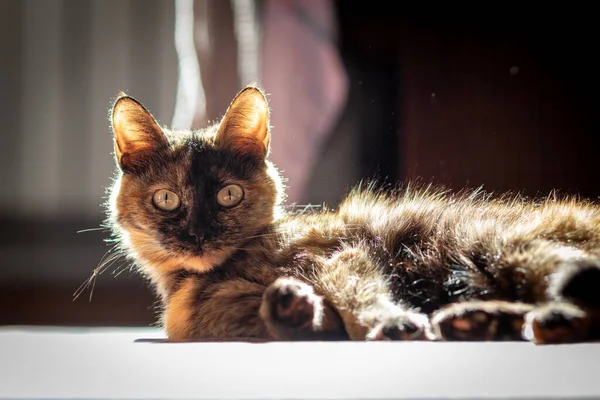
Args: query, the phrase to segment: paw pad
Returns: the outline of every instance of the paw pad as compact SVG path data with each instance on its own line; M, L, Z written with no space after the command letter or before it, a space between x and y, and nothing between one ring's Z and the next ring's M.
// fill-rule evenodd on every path
M481 302L479 303L458 303L450 306L438 312L432 319L434 334L437 339L448 340L471 341L510 340L522 340L521 333L523 322L523 316L530 307L524 305L501 302Z
M266 301L268 302L271 313L271 317L274 322L290 327L295 328L303 326L312 322L315 312L315 296L310 286L291 279L281 280L274 283L269 289L266 294Z
M377 325L369 334L367 338L369 340L425 340L428 327L428 322L427 317L419 314L407 313L399 316L389 318Z
M538 344L548 344L569 343L585 341L589 334L589 324L590 320L585 312L577 307L569 304L557 304L541 307L533 311L526 316L526 323L523 332L523 336L528 340Z

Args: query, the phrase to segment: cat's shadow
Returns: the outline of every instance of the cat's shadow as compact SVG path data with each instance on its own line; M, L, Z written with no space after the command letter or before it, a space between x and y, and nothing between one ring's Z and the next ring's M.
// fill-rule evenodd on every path
M141 338L134 340L134 343L152 343L156 344L163 343L169 344L182 343L211 343L232 342L255 343L266 343L271 342L274 340L251 338L209 338L186 341L182 340L174 340L166 338Z

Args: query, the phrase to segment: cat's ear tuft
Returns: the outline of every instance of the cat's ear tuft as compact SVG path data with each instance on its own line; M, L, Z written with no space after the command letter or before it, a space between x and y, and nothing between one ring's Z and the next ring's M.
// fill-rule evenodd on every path
M110 118L114 137L115 154L120 168L124 171L128 171L133 170L142 165L144 161L158 150L167 146L167 142L162 130L150 112L145 109L139 102L122 92L119 92L118 96L113 106Z
M269 152L270 143L269 108L265 94L255 85L249 85L237 94L227 111L221 122L216 138L216 145L220 147L228 148L241 154L251 154L262 158L266 158Z

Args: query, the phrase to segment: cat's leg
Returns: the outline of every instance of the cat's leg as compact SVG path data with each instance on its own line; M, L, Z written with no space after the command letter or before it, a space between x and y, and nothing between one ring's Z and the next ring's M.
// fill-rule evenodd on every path
M179 341L191 341L211 339L240 339L248 338L273 339L257 312L261 304L265 286L261 284L241 279L232 279L215 282L205 275L194 274L179 282L170 295L165 298L162 317L162 324L170 340Z
M587 341L597 336L593 330L594 320L593 313L568 302L552 302L537 308L526 315L523 332L524 339L539 344L553 344L582 342Z
M342 249L335 253L328 259L314 272L316 276L314 281L317 291L322 294L338 313L342 319L348 336L353 340L412 340L427 339L429 332L429 320L425 315L406 309L395 303L389 285L389 280L383 272L377 261L370 257L368 245L358 244Z
M427 315L413 311L393 303L387 296L379 299L370 309L357 313L357 315L350 319L350 323L354 325L358 322L360 326L368 328L368 332L364 338L369 341L390 340L432 340L431 326ZM358 330L359 334L358 338L362 340L362 331Z
M240 339L293 340L342 339L347 338L339 316L326 304L320 296L315 295L310 286L294 278L280 278L265 289L265 285L243 279L234 279L212 282L208 276L193 275L181 281L171 295L166 299L162 318L163 325L170 339L176 341L189 341L213 339Z
M535 305L502 301L478 301L460 302L446 306L432 315L431 322L433 335L437 340L482 341L522 340L522 332L526 315L534 309Z
M259 313L271 335L279 340L342 340L348 338L342 321L337 313L327 303L323 297L315 294L312 286L294 277L281 277L268 287L264 294Z
M432 315L431 322L435 338L439 340L467 340L471 341L502 340L523 340L522 332L526 315L535 309L535 305L546 302L546 284L545 277L562 259L567 252L553 243L541 240L520 244L518 238L497 252L503 254L493 265L487 262L485 257L477 257L478 252L472 250L467 252L472 257L463 260L463 266L460 271L461 282L452 282L460 289L465 288L468 294L463 298L439 310ZM486 296L493 296L494 300L487 300ZM447 288L450 293L457 288ZM505 302L499 299L512 299ZM522 302L513 302L517 298Z
M518 340L523 339L539 343L561 343L578 342L600 337L600 261L595 257L573 248L540 241L535 248L530 247L525 254L515 253L506 258L509 266L518 266L527 273L522 277L527 279L537 305L497 301L480 301L462 302L450 305L435 313L432 318L433 331L436 338L444 340Z
M525 340L540 344L569 343L585 341L595 337L594 332L594 313L567 302L553 302L537 307L533 305L500 301L474 301L452 304L433 314L431 321L434 337L439 340L480 341Z
M552 273L547 276L548 285L547 292L549 303L533 311L527 315L524 335L528 340L541 344L579 342L596 339L600 339L600 258L577 250L570 250L565 258Z

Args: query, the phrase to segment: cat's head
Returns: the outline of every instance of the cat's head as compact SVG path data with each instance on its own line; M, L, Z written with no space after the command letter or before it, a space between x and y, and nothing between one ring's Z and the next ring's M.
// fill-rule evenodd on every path
M146 273L154 275L181 268L198 271L206 271L218 265L243 246L248 239L261 233L276 217L283 195L281 180L275 168L267 159L270 143L269 110L266 98L261 90L249 85L236 96L220 123L199 131L171 131L161 127L149 112L139 102L122 93L115 102L110 115L114 137L115 156L118 169L108 203L109 223L125 251L130 254Z

